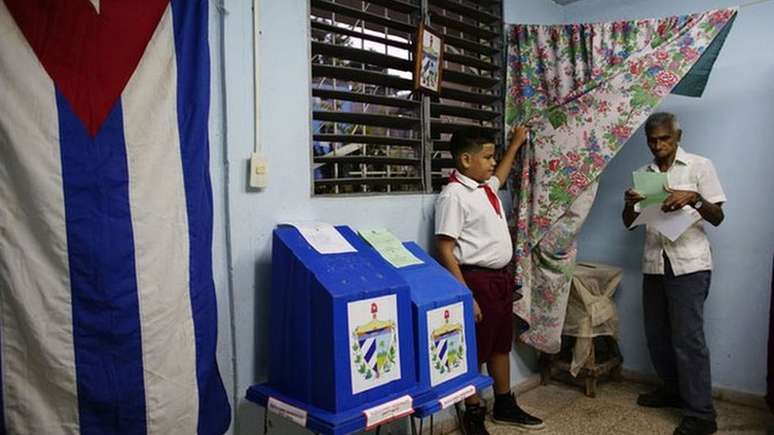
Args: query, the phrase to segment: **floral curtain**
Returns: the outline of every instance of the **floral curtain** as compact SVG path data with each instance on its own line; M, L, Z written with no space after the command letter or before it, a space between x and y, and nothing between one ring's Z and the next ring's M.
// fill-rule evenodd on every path
M541 351L558 353L576 254L575 240L595 197L598 177L610 161L661 101L689 72L704 54L719 49L713 42L731 24L737 9L721 9L695 14L665 18L590 24L552 25L513 25L508 27L508 93L506 101L506 124L529 122L532 127L531 141L521 154L521 163L512 177L514 184L514 211L511 223L515 252L515 272L523 297L514 304L514 313L529 326L520 336L521 340Z

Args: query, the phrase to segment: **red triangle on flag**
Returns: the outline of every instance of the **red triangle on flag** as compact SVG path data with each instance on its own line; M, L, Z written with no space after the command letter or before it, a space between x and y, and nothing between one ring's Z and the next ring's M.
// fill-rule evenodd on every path
M137 66L170 0L99 0L99 13L89 0L4 0L11 14L46 71L91 135L95 135L119 97Z

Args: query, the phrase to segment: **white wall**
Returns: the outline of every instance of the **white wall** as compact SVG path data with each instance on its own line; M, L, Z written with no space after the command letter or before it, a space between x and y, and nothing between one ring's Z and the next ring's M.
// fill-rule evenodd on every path
M267 346L270 327L267 321L271 268L271 231L278 222L291 219L315 219L355 227L386 227L403 240L414 240L426 249L431 241L434 195L409 195L331 198L312 198L310 167L310 83L308 2L303 0L262 0L260 6L261 27L260 140L269 162L269 182L266 191L252 191L247 188L247 161L253 149L253 42L251 1L243 0L225 0L222 7L212 6L210 33L213 72L211 126L211 170L215 200L215 274L219 303L219 364L236 410L236 420L231 429L238 434L254 433L262 428L262 410L243 399L247 386L266 380L269 350ZM514 8L508 3L508 18L558 22L561 17L559 9L548 0L531 0ZM515 368L512 378L515 384L530 373L530 355L513 357ZM283 427L274 433L302 433L291 427Z
M774 36L774 2L742 8L715 66L703 98L668 96L659 109L677 113L684 131L683 147L687 150L713 159L728 198L725 221L718 229L706 224L712 244L715 266L711 290L705 309L705 330L711 355L714 385L761 395L765 393L766 354L774 231L774 203L769 199L774 187L772 168L774 164L774 84L774 51L771 46ZM652 372L644 336L641 296L640 258L644 236L642 229L627 233L620 221L623 191L632 185L631 172L652 158L640 129L602 175L598 197L580 237L579 258L619 265L625 269L625 275L617 296L621 325L621 345L626 367L643 372ZM733 1L687 0L678 2L669 0L624 0L618 1L584 0L564 7L565 19L572 22L586 22L666 16L734 5Z

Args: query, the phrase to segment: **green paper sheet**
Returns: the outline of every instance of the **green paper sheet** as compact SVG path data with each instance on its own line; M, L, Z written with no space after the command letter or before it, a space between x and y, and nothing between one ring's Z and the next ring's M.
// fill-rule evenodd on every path
M645 171L633 172L635 190L646 198L639 203L641 208L646 208L655 204L660 204L668 197L668 193L664 190L664 186L668 183L666 173L651 172Z
M396 268L400 268L412 265L423 264L423 262L417 258L409 251L402 244L392 233L385 229L370 229L359 231L360 236L379 252L381 256Z

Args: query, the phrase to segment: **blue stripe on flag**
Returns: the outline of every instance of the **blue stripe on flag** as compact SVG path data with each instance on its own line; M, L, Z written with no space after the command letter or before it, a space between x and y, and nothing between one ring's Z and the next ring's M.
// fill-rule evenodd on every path
M212 252L212 195L209 174L208 124L209 106L210 66L208 40L208 2L204 0L172 0L172 7L177 63L177 93L178 123L186 198L190 246L190 293L196 345L196 355L199 402L198 435L221 434L229 427L231 416L230 407L216 361L217 321L217 310L211 260Z
M72 295L73 333L81 434L146 434L146 415L140 326L132 228L129 202L127 161L120 99L115 105L96 137L91 138L67 101L57 88L56 96L58 112L68 255Z

